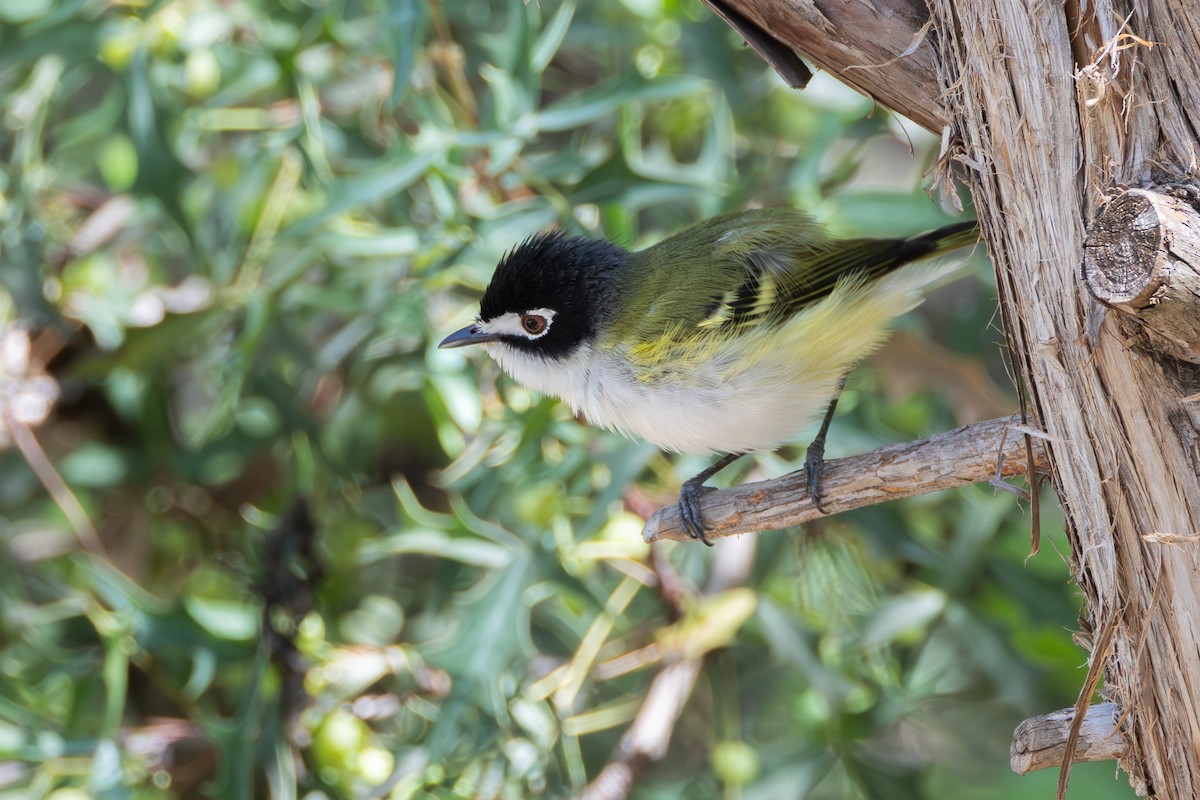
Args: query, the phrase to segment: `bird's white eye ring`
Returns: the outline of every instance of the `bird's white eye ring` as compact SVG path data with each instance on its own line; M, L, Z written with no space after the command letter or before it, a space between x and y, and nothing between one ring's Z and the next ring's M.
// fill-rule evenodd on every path
M548 326L548 320L544 317L536 314L529 313L521 315L521 325L524 331L533 336L539 336L545 332Z

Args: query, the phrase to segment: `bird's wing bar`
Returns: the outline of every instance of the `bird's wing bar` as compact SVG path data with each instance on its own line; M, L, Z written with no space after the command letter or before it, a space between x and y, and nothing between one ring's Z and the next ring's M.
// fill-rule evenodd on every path
M977 239L976 223L970 220L905 239L866 239L825 241L819 244L778 241L730 253L744 262L747 276L730 303L730 322L745 322L764 317L786 317L828 296L842 280L870 282L898 268L931 255L970 245Z

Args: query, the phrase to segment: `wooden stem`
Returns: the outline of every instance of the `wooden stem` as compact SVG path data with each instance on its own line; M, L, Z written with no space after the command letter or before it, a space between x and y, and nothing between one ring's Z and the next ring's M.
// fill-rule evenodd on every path
M1010 417L965 426L921 441L889 446L861 455L827 462L823 480L823 506L832 513L1027 472L1029 465L1024 434L1016 430ZM805 473L801 471L773 480L710 492L702 497L699 505L709 528L707 536L712 539L753 532L779 529L822 517L807 494ZM642 533L646 541L663 540L692 541L681 524L677 506L673 504L658 510L647 522ZM1033 468L1041 469L1049 465L1040 441L1032 439Z

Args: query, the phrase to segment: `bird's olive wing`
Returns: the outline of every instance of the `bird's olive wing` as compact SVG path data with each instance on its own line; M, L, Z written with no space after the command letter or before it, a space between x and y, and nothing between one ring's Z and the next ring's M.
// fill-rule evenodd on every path
M933 250L935 244L918 239L857 239L839 240L810 236L790 236L786 232L762 234L734 242L717 257L735 263L740 279L737 287L724 293L709 317L710 324L739 326L764 321L781 321L828 296L841 282L850 281L868 283Z

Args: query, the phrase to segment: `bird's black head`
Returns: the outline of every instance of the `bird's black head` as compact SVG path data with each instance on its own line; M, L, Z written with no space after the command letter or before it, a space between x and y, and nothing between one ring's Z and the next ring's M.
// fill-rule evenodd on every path
M534 235L513 249L502 258L483 297L477 323L445 339L441 346L457 346L486 341L500 341L519 349L551 359L568 357L583 342L591 340L599 327L609 319L608 309L618 300L618 275L628 262L629 252L606 241L567 236L558 230Z

